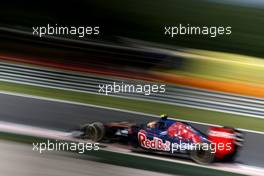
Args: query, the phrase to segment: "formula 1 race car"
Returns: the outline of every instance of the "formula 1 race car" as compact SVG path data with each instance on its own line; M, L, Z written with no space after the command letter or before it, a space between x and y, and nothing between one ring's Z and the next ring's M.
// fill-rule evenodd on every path
M167 154L175 156L182 154L189 157L196 162L202 164L207 164L217 160L224 161L232 161L241 147L243 142L243 137L241 132L235 129L226 127L210 127L207 134L204 134L187 123L171 119L168 119L167 115L163 115L159 120L148 122L150 123L138 125L134 123L126 122L116 122L104 124L100 122L96 122L84 125L80 128L78 135L73 136L84 139L90 139L96 142L123 142L129 144L133 150L138 150L158 153Z

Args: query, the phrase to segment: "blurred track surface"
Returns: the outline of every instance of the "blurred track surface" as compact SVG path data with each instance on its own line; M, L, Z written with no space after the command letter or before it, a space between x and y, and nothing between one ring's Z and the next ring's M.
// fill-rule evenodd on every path
M37 99L17 96L12 95L0 94L0 120L10 122L29 125L51 129L56 129L64 131L68 131L79 126L81 124L96 121L102 121L106 122L113 121L129 121L144 122L156 119L156 117L153 117L125 112L86 106L75 105L67 103L57 102ZM250 132L245 132L245 142L244 147L236 161L240 163L253 166L264 167L264 155L262 155L263 148L264 144L264 135ZM205 132L209 126L197 124L193 124L196 128L200 129Z
M38 175L41 176L51 176L55 175L72 176L72 175L79 176L85 176L90 175L97 176L101 175L130 176L138 175L145 176L164 176L168 174L166 174L130 168L118 166L92 161L77 158L75 154L71 154L64 152L55 152L40 154L32 151L32 146L28 145L9 142L4 141L0 141L1 161L0 169L1 171L1 175L9 175L32 176ZM12 169L9 167L12 166Z

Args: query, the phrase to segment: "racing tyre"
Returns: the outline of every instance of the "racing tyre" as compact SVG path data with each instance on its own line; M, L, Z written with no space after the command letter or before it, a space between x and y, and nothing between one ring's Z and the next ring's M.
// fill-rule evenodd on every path
M225 155L223 159L221 160L224 162L234 162L237 155L238 155L238 151L240 150L243 145L244 141L244 135L241 131L231 127L223 127L226 129L230 129L234 131L235 137L235 142L234 151L232 153Z
M214 154L210 148L210 145L206 143L202 143L198 145L200 145L200 147L196 147L196 149L192 150L191 149L190 155L191 159L196 162L200 164L208 164L212 162L213 162L214 158Z
M84 138L86 138L90 139L95 142L101 141L104 138L105 134L105 130L104 125L100 122L95 122L91 124L84 125L82 128L84 132Z

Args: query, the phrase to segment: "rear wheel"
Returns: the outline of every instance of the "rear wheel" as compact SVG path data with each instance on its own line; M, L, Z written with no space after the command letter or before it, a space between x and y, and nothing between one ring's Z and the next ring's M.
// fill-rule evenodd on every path
M90 139L93 141L97 142L102 140L104 138L105 134L105 130L104 125L100 122L95 122L91 124L87 124L85 125L81 128L84 133L83 138Z
M211 149L209 144L205 143L201 143L201 145L200 143L198 148L198 144L196 148L196 149L191 150L190 155L191 159L196 162L200 164L208 164L212 162L213 162L214 158L214 154Z
M229 129L233 131L234 131L235 138L234 149L232 153L225 155L223 159L222 160L222 161L227 162L231 162L235 161L235 159L237 155L239 150L243 145L244 140L244 136L242 132L241 131L231 127L224 127L225 129Z

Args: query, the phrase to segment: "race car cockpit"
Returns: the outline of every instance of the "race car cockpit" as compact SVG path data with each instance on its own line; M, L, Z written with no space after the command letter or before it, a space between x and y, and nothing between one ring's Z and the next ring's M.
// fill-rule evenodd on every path
M165 122L163 121L166 120L168 116L166 114L162 114L161 116L161 120L152 121L147 124L147 128L153 129L157 129L163 131L167 129L167 126Z

